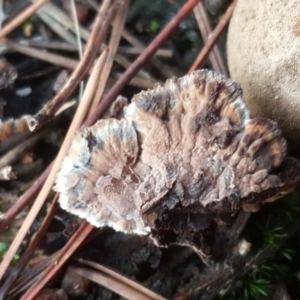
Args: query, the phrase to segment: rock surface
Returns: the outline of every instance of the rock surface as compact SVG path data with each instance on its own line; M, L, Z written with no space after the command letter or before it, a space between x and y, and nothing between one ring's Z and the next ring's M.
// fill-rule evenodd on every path
M296 0L251 0L239 0L229 27L228 40L228 62L231 78L240 82L244 93L243 98L253 117L266 117L277 121L283 131L284 135L289 141L298 146L300 145L300 1Z

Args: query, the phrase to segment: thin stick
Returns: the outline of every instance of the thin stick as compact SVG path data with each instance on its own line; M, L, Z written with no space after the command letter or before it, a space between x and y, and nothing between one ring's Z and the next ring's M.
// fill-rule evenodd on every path
M163 75L167 78L170 78L174 76L174 72L172 71L170 67L160 61L158 58L154 57L149 62ZM146 48L144 44L142 43L134 36L128 31L125 28L122 33L123 36L130 44L143 50ZM157 56L160 50L157 50L156 54Z
M62 42L54 40L49 40L51 41L46 40L24 39L25 40L21 40L21 44L25 46L35 47L37 48L52 49L61 51L74 52L78 52L78 47L75 45L70 44L66 42ZM118 53L122 54L137 55L141 54L141 53L145 48L146 47L140 48L142 47L132 46L119 46L118 49ZM171 49L165 48L161 48L156 52L155 56L170 58L173 56L173 52Z
M26 218L19 231L17 235L13 241L7 253L0 266L0 281L3 276L10 263L19 247L26 235L31 225L35 219L51 189L57 172L58 172L61 166L61 163L65 156L71 143L74 131L75 131L80 127L88 109L91 100L94 95L95 87L99 81L100 75L102 71L107 58L108 53L108 49L102 53L95 66L87 84L83 98L79 105L75 115L69 129L65 139L55 160L52 168L46 180L44 185Z
M104 283L103 285L108 288L117 293L122 296L129 299L131 298L140 299L150 299L164 300L165 298L152 291L144 286L125 276L109 268L94 262L83 259L78 259L78 262L95 269L99 272L93 274L100 276L100 280L103 281L109 280L112 285L116 285L115 287L111 287ZM88 273L84 273L88 276L85 276L82 272L78 271L82 275L92 280L94 279L90 278ZM130 293L126 295L124 294L120 294L126 290ZM95 281L96 283L100 283L99 281ZM119 294L118 289L120 292ZM129 296L132 295L132 297Z
M77 66L72 75L69 79L67 83L64 87L52 100L47 102L43 108L34 116L30 117L28 121L28 125L31 131L33 131L41 127L42 125L51 120L66 98L73 92L75 88L87 73L100 47L96 46L102 44L103 40L105 36L105 30L108 26L114 15L115 11L115 7L111 7L108 12L101 9L98 14L94 23L93 29L90 35L90 38L87 44L83 57ZM102 19L105 18L105 21Z
M30 149L42 138L48 133L49 129L44 129L46 130L42 130L31 136L22 142L18 144L12 149L4 155L0 157L0 168L4 167L13 163L19 159L23 153L24 153Z
M0 31L0 39L6 36L30 17L38 10L50 0L39 0L25 9L19 14L16 17L12 19L12 21L5 25Z
M118 280L114 277L106 274L104 272L96 271L87 268L77 267L73 267L74 271L78 274L92 281L105 287L121 296L121 297L126 299L153 300L167 300L159 295L151 295L151 297L132 286L128 285L123 282Z
M26 40L21 40L20 43L25 46L36 47L36 48L51 49L62 51L73 52L78 52L78 48L76 45L61 41L53 40L44 40L46 39L41 40L29 39L24 39Z
M83 54L83 49L81 40L79 24L78 19L76 7L75 2L75 0L69 0L71 5L71 9L73 18L74 26L75 24L76 35L79 58L81 59Z
M100 102L106 85L108 80L115 57L119 44L121 38L121 34L126 20L129 3L129 0L123 0L117 12L115 17L114 24L109 43L109 47L110 51L107 61L104 68L101 80L99 83L94 99L90 108L88 112L92 112Z
M134 55L139 55L144 51L145 47L141 48L142 47L137 47L133 46L133 47L120 46L118 49L118 53ZM157 50L156 54L155 52L155 57L159 57L158 56L167 58L171 58L173 55L173 51L169 49L165 48L160 48L162 49Z
M195 18L196 18L201 34L202 38L206 44L212 31L203 3L200 2L194 9ZM223 62L217 45L215 45L209 55L209 58L211 62L213 69L218 72L223 74L224 75L228 76L228 74Z
M41 291L53 276L59 271L62 266L74 252L75 252L85 239L91 232L95 228L87 222L83 222L74 235L71 237L67 243L61 250L58 254L54 263L51 264L32 285L21 298L21 300L35 299Z
M82 59L83 52L83 48L81 39L80 32L79 23L77 13L75 2L75 0L69 0L70 2L73 19L75 25L76 35L77 45L78 49L78 53L79 59ZM83 92L84 84L85 83L81 82L79 88L79 99L83 98L82 97Z
M156 37L149 45L145 50L131 65L116 82L98 106L94 113L88 119L85 123L86 126L90 125L96 122L99 117L103 115L106 110L117 96L125 85L130 81L141 68L155 53L161 45L166 40L179 24L193 9L200 0L189 0L172 19L165 27Z
M154 84L158 82L159 81L155 81L148 79L141 78L137 76L136 75L129 83L128 81L128 85L134 86L143 89L149 89L153 88ZM122 75L122 73L116 73L112 74L112 76L110 76L114 79L117 79L121 77Z
M32 238L32 239L25 252L22 256L20 260L15 268L1 288L0 293L0 299L5 299L5 297L11 286L22 271L38 246L42 237L43 236L44 236L55 214L57 206L56 205L58 198L58 193L56 193L53 200L50 208L45 218L44 219L42 224L38 231L36 232Z
M204 62L220 36L225 29L231 17L235 7L237 1L235 0L229 7L210 36L210 37L207 42L204 46L189 70L188 73L189 74L194 71L198 68L201 68L201 66Z
M71 69L75 69L78 65L78 61L74 59L71 59L61 55L56 54L46 51L23 45L9 39L5 38L5 39L1 40L1 44L3 45L9 50L15 51L23 54L29 56L36 58L64 68Z

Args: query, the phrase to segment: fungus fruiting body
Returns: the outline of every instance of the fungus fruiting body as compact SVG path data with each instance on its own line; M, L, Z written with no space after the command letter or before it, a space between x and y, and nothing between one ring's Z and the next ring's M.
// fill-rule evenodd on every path
M97 227L108 226L126 233L149 234L161 245L172 243L189 243L190 239L198 250L205 244L205 234L213 227L226 225L239 210L257 210L259 205L267 201L272 201L293 190L300 181L300 169L295 159L286 158L286 143L276 123L267 119L250 119L249 112L242 100L242 91L238 83L212 71L198 70L190 75L170 79L164 84L157 84L153 90L144 91L134 96L130 104L125 110L125 116L121 120L113 119L100 120L93 126L79 130L74 136L73 142L57 176L55 189L60 193L60 205L66 210L86 220Z

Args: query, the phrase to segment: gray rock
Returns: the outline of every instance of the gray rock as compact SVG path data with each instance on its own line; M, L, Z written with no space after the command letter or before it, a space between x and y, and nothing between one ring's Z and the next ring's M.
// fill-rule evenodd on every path
M239 0L229 27L228 40L228 63L231 77L240 83L243 89L244 95L243 99L250 110L253 117L266 117L277 121L282 129L285 137L295 145L300 146L300 0L251 0Z

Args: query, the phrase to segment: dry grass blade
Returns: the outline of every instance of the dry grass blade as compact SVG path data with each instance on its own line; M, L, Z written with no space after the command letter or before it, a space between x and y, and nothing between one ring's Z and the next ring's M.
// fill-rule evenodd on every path
M237 0L235 0L228 8L227 10L220 20L218 24L213 31L208 40L205 44L202 50L201 50L193 64L189 70L188 73L189 74L196 70L197 68L201 68L201 66L204 62L210 53L216 42L226 27L229 22L234 10Z
M88 119L85 123L86 126L94 124L97 119L104 114L106 110L111 104L125 85L134 77L141 68L155 53L161 45L166 40L179 24L193 9L197 4L200 0L189 0L179 11L156 37L145 50L131 65L113 86L100 103L95 111Z
M76 45L70 44L66 42L60 41L54 41L42 40L38 41L34 39L25 39L27 40L22 40L22 45L33 47L41 48L46 49L52 49L62 51L66 51L70 52L72 51L76 52L78 51L78 47Z
M95 272L88 269L79 268L75 268L77 272L83 276L88 278L122 296L129 299L154 299L161 300L166 299L161 296L157 294L140 284L119 273L108 268L102 265L89 261L82 259L78 259L79 262L87 266L91 267L100 272Z
M211 33L211 27L204 7L203 3L200 2L194 9L195 18L196 18L202 37L206 44L208 40ZM212 50L209 56L210 61L214 70L227 76L228 76L228 73L225 67L223 62L217 45L215 45Z
M78 51L79 57L81 60L83 53L83 49L80 34L80 28L79 24L78 19L75 2L75 0L70 0L72 13L73 19L75 26L76 32L76 36Z
M47 102L45 106L33 117L29 118L28 125L31 131L38 129L47 122L51 120L66 98L73 92L75 88L88 72L91 65L106 35L107 30L110 22L114 16L116 7L114 4L113 6L109 7L106 6L100 10L98 14L94 23L93 29L91 34L82 59L64 87L52 100Z
M106 64L103 71L102 78L101 82L100 82L98 87L92 104L89 110L90 114L99 103L101 99L106 85L108 80L115 57L119 44L121 38L121 34L124 26L127 15L129 3L129 0L123 0L120 5L119 9L117 11L114 22L115 26L113 28L110 39L108 47L109 47L110 51Z
M4 274L12 259L27 233L31 225L35 219L52 187L56 174L60 167L61 163L65 156L68 150L70 144L72 140L73 133L81 126L83 120L86 115L88 108L89 104L93 97L95 92L95 88L100 80L99 80L101 72L106 61L108 53L107 50L102 53L95 66L87 84L83 98L79 105L75 115L69 129L65 139L56 158L52 168L46 180L44 185L31 209L26 218L17 235L13 241L7 253L0 266L0 280Z
M78 248L89 234L90 234L94 227L86 222L84 222L75 233L68 242L61 250L58 254L54 263L49 266L37 280L27 291L22 297L21 300L35 299L37 296L45 286L53 277L60 269L62 266L69 258Z
M71 10L76 32L76 39L78 50L78 55L79 59L82 59L83 51L83 47L80 35L80 29L77 12L75 2L75 0L70 0ZM83 98L82 97L83 92L84 84L85 83L81 82L79 88L79 99Z
M100 266L102 270L95 271L87 268L71 267L74 271L82 276L91 280L107 288L123 297L127 299L138 300L165 300L162 296L156 294L130 279L126 278L123 276L102 266Z
M10 288L16 279L22 271L28 262L30 258L36 249L42 237L46 232L55 214L56 210L56 206L58 198L58 194L56 194L53 200L50 208L41 226L38 231L39 232L36 232L31 241L25 252L22 256L20 260L15 268L1 288L0 291L0 300L4 299Z
M30 17L38 10L50 0L39 0L25 9L10 22L3 27L0 31L0 39L6 36Z

